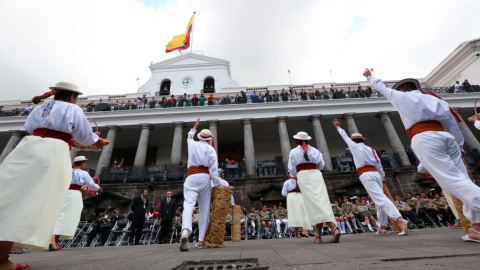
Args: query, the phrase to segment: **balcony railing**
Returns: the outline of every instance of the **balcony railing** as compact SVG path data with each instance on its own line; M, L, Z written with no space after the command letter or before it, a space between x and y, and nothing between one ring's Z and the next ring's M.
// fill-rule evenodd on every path
M166 164L164 165L145 167L103 167L99 177L102 183L131 183L154 182L179 181L183 181L187 176L187 169L185 164L183 165Z

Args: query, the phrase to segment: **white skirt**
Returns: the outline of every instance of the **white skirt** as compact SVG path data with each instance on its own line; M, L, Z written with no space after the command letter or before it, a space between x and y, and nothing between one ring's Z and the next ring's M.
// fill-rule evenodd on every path
M7 241L14 242L14 248L46 249L50 241L54 227L67 193L72 177L69 150L68 144L61 140L49 138L41 138L37 136L25 136L15 149L8 155L0 166L0 241Z
M310 220L310 224L314 225L319 224L325 222L332 222L336 224L335 218L331 207L329 198L325 183L323 177L322 173L318 170L302 170L297 174L298 184L302 193L302 195L307 214Z
M74 190L68 190L66 197L59 216L55 225L53 232L54 235L61 235L60 240L65 240L72 239L75 234L77 228L80 221L81 216L81 212L83 208L83 204L82 195L80 191Z
M306 230L310 230L312 228L312 224L310 224L310 220L306 211L302 195L303 194L295 192L293 193L288 193L287 198L288 220L288 226L292 229L296 227L302 227Z

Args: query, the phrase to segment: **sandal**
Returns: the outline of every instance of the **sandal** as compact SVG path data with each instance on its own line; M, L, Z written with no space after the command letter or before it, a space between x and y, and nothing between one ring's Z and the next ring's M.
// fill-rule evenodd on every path
M54 248L52 244L53 243L50 243L48 249L50 251L55 251L58 250Z
M17 262L15 270L29 269L31 266L28 264L18 264Z
M317 235L313 241L313 243L321 243L322 241L321 236Z
M379 235L388 235L389 234L387 230L382 230L380 229L374 234Z
M333 236L331 240L330 239L330 243L339 243L340 237L341 235L338 229L336 227L333 232Z
M198 242L195 244L195 248L201 249L205 248L204 243L202 242Z
M476 242L480 243L480 240L470 238L469 235L470 234L467 234L461 237L463 241L468 242ZM477 231L472 228L469 228L470 232L472 232L472 231L478 234L480 234L480 232Z

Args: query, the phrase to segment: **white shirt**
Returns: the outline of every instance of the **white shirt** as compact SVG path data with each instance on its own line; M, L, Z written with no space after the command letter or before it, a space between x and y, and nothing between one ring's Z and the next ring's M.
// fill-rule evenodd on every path
M290 170L290 177L295 178L297 173L296 166L300 164L307 163L311 163L315 164L320 171L324 168L325 164L322 153L318 150L312 146L308 146L307 154L310 161L307 161L304 157L304 153L303 149L299 146L291 150L289 157L288 169Z
M191 129L188 134L187 142L188 148L188 168L195 166L197 167L202 166L209 168L210 176L215 186L221 185L221 180L218 176L218 163L217 154L214 148L205 141L195 141L193 138L197 130Z
M31 112L33 108L31 106L27 106L25 109L25 111L30 112Z
M86 171L79 169L72 169L72 179L71 184L82 186L86 185L91 190L96 191L100 189L100 186L96 184L92 178Z
M294 179L289 179L285 181L281 192L282 196L287 197L288 193L296 188L296 180Z
M71 134L75 141L83 145L90 145L96 142L99 138L92 130L92 128L88 122L81 108L74 104L56 100L36 107L29 115L24 126L27 131L31 134L38 128L45 128Z
M456 92L460 92L462 89L462 84L456 84L454 85L455 91Z
M480 121L478 120L476 120L474 124L475 127L480 130Z
M450 112L450 108L446 102L430 95L425 95L420 92L421 91L415 90L408 92L403 92L388 88L381 80L370 76L368 79L368 83L388 99L393 106L398 110L402 121L406 129L407 129L419 122L433 120L440 122L446 131L453 135L458 145L463 150L464 138L455 119Z
M372 148L367 146L363 143L355 143L346 133L340 126L337 130L339 132L343 139L347 144L353 156L354 162L357 169L361 167L367 166L374 166L377 170L377 171L381 176L382 178L386 177L382 167L380 159L376 153ZM379 162L376 162L375 156Z

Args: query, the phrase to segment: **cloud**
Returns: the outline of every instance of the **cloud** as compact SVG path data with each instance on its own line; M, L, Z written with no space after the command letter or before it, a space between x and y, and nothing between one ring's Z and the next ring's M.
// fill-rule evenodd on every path
M230 60L233 78L242 86L262 86L288 83L287 69L291 70L292 83L301 84L330 81L330 68L336 82L360 81L363 67L374 67L377 76L387 79L398 79L406 77L424 77L454 49L462 42L479 37L475 25L480 25L480 17L474 12L480 9L480 2L472 0L458 1L385 1L375 0L353 1L233 1L211 0L204 1L184 0L154 2L127 0L78 1L64 0L1 0L0 5L0 100L27 99L46 91L48 87L61 80L76 82L86 95L129 93L137 90L136 78L145 83L150 76L149 64L177 56L176 52L165 54L165 46L173 36L183 32L193 11L197 12L194 29L193 50L202 50L208 56Z

